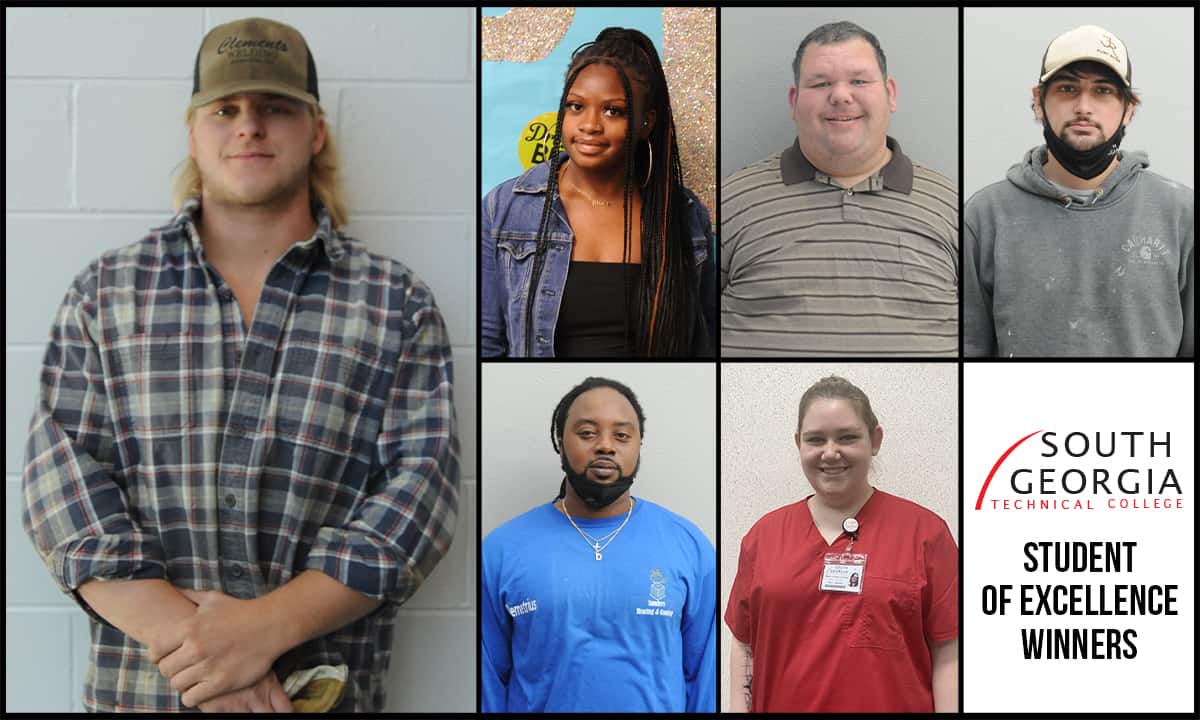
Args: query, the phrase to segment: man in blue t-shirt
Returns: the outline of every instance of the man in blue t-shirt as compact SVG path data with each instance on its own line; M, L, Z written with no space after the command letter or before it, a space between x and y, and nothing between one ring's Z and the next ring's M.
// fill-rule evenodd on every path
M482 712L716 712L716 575L714 546L694 524L654 503L634 497L628 492L638 469L645 417L635 394L622 383L603 378L588 378L561 399L550 420L552 445L560 455L565 476L557 498L505 523L487 536L482 544Z

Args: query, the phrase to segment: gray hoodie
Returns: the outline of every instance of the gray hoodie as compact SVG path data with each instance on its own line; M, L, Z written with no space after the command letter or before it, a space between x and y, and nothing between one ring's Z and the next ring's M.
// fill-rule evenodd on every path
M1027 152L1022 162L1009 168L1007 179L980 190L965 204L963 247L963 327L965 356L1036 357L1148 357L1193 356L1194 255L1194 190L1145 169L1150 165L1145 152L1123 151L1118 165L1098 190L1073 191L1049 180L1043 170L1047 150L1044 145Z

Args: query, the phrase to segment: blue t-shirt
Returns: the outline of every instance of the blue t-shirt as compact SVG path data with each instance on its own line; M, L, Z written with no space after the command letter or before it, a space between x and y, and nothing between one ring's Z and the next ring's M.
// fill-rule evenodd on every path
M656 504L637 498L629 521L597 560L593 549L553 504L541 505L493 530L482 543L482 712L716 712L716 583L715 552L711 543L694 524ZM581 529L599 539L618 527L626 515L602 519L575 519Z

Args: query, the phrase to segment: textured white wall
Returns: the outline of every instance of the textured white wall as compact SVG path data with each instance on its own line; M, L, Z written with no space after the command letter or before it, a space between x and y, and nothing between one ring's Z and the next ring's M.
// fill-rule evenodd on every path
M724 362L721 368L721 549L722 708L728 710L729 654L732 637L722 618L736 572L740 543L752 525L769 511L797 501L813 492L801 471L794 439L799 401L804 391L820 378L836 373L863 389L884 432L881 448L874 462L870 478L875 487L925 506L946 520L957 542L958 526L958 365L953 363L900 363L848 364L804 363L772 364Z
M89 643L86 617L53 584L20 527L20 476L27 423L33 408L37 374L53 314L73 276L103 250L131 243L170 218L170 184L173 170L186 155L185 108L190 94L195 53L206 30L239 17L264 16L294 25L306 36L317 64L322 101L342 150L351 205L349 232L377 251L403 260L430 285L444 314L453 345L464 480L459 527L450 555L400 613L390 675L388 711L475 711L476 445L475 220L476 12L470 8L421 9L229 8L169 9L6 8L6 202L5 711L78 711Z

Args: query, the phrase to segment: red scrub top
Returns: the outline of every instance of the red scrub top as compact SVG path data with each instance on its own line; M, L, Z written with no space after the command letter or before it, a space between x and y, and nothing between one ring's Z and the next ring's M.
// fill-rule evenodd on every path
M737 640L750 645L753 657L752 712L933 712L930 644L958 637L958 550L944 520L914 503L876 489L857 515L860 527L852 552L868 554L861 594L819 591L825 553L843 553L851 538L844 532L828 546L814 524L806 499L767 514L753 526L742 542L739 565L724 618Z

